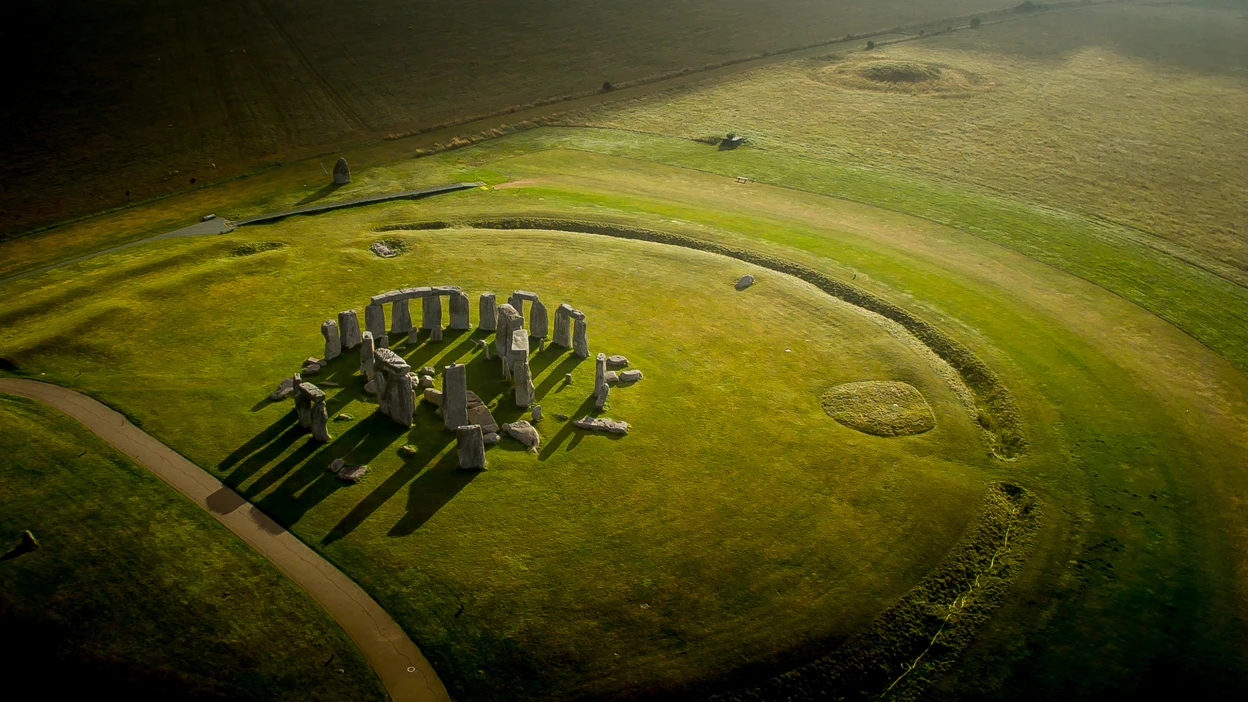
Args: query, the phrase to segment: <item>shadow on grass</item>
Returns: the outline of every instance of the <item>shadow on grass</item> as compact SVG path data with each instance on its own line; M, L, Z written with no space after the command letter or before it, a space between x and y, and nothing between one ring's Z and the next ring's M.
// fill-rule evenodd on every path
M333 183L331 182L320 189L297 202L296 206L303 206L317 201L333 193L342 187L342 184Z
M450 451L423 473L410 485L408 503L406 513L387 534L392 537L398 537L410 535L422 526L476 477L480 471L466 471L458 469L458 455L456 451Z

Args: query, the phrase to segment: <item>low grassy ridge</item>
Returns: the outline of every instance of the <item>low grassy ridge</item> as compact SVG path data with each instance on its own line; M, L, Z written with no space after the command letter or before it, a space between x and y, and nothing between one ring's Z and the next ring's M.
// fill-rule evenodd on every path
M11 683L36 684L47 697L73 697L122 690L135 699L238 700L383 700L387 698L372 670L334 622L300 590L211 517L67 417L28 400L0 395L0 451L6 457L0 475L0 553L0 625L4 632ZM23 530L32 530L42 547L25 553L14 549Z
M826 412L840 423L865 433L881 436L900 436L918 434L928 431L935 426L935 418L921 393L915 387L896 381L862 381L835 386L822 395L821 402Z
M771 164L778 179L843 188L820 163L777 159L757 149L721 152L692 142L596 130L544 130L431 158L438 168L483 172L508 187L301 218L204 239L165 241L10 283L0 318L13 331L0 341L8 369L91 391L242 491L363 584L408 629L459 699L572 698L656 691L681 696L723 691L813 662L823 692L888 689L888 676L844 676L845 667L909 666L935 641L900 689L1007 698L1023 689L1042 699L1076 688L1092 696L1178 689L1223 696L1247 678L1238 645L1246 603L1236 589L1248 538L1242 509L1248 385L1243 373L1172 326L1106 290L960 230L861 204L714 175ZM329 391L334 441L320 448L295 428L288 406L264 400L278 379L319 351L319 323L382 289L455 282L471 292L528 289L587 311L592 349L625 354L647 377L613 393L606 415L634 424L622 439L576 433L554 415L586 412L592 368L551 350L534 356L545 444L536 458L507 443L490 451L491 470L474 476L455 472L452 444L427 405L409 432L372 415L349 356L332 362L317 382ZM799 280L714 250L741 250L763 261L783 261L864 291L932 326L986 365L1015 399L1029 444L1017 461L995 459L941 359L886 317L872 316ZM880 378L907 382L928 398L937 426L918 436L878 438L843 427L826 415L818 398L831 386ZM512 419L505 388L471 342L474 332L402 350L413 366L465 360L471 387ZM705 243L705 250L567 231L405 228L409 223L536 219L601 223ZM1028 550L1005 553L1008 569L988 569L1014 513L1031 500L1042 506ZM374 467L368 482L347 488L324 470L337 456ZM1001 201L950 191L938 203L964 215ZM381 236L407 242L406 255L383 260L366 251ZM421 171L421 161L361 175L368 186ZM238 258L232 248L263 240L288 246ZM889 188L865 178L845 185L880 194ZM731 285L747 271L759 282L741 293ZM898 187L898 202L918 202L917 192ZM1056 222L1020 206L1026 222Z

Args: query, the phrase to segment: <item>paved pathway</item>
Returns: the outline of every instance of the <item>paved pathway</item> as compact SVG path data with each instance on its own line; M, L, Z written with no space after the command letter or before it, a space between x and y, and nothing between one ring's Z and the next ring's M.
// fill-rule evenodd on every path
M394 620L354 582L281 526L208 473L126 420L121 414L80 393L59 386L31 380L0 378L0 392L26 397L45 404L67 414L203 508L304 589L316 601L329 612L361 650L395 702L449 702L449 696L429 663Z

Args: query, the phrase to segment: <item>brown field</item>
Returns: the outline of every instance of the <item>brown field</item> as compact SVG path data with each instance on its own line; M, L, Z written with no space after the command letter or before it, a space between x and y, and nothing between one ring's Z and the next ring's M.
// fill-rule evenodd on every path
M213 3L170 0L157 6L135 0L105 3L76 1L65 3L23 3L5 19L3 54L10 71L20 72L1 108L0 237L146 198L165 194L296 157L561 96L598 90L606 80L618 83L860 33L1009 7L1009 0L721 0L552 3L476 2L413 3L396 0L227 0Z
M1248 283L1248 34L1248 15L1242 10L1130 4L1032 16L1028 19L865 51L778 63L730 78L623 103L603 105L571 121L689 137L736 131L765 149L955 183L1126 225L1121 234L1160 248L1243 285ZM889 71L907 67L915 80L878 80ZM940 77L924 79L923 71L936 71Z

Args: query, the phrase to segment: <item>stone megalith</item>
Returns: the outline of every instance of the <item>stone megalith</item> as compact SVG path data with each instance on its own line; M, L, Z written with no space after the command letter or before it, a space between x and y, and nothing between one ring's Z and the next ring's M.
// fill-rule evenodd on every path
M311 417L312 401L309 388L315 389L315 386L309 383L299 382L294 385L294 401L298 423L301 428L307 429L311 428Z
M609 391L609 385L607 381L606 356L604 353L598 353L596 359L594 401L595 407L600 410L604 408L606 404Z
M518 407L527 408L534 400L535 391L529 362L529 351L528 332L523 327L513 331L508 353L511 375L515 384L515 401Z
M321 332L325 340L324 355L324 360L329 360L338 357L341 353L342 348L338 325L336 321L332 320L326 320L321 327Z
M309 410L309 427L312 432L312 439L319 442L327 442L331 438L328 432L328 415L325 403L326 396L323 391L311 384L306 383L302 384L308 387L307 392L311 401L311 406Z
M468 424L467 415L468 396L465 364L456 364L445 366L443 374L443 386L442 409L445 429L454 431L461 426Z
M392 303L392 310L391 333L397 334L405 334L411 331L412 325L409 302L407 298L396 300Z
M753 285L755 281L753 276L747 274L740 278L734 286L736 290L741 291Z
M442 338L442 308L440 296L430 294L422 299L422 320L421 327L429 331L431 341L440 341Z
M540 446L540 434L528 421L521 420L511 423L502 425L502 430L524 445L530 453L537 454Z
M470 321L470 303L467 294L460 291L450 294L449 299L450 328L454 330L467 330L471 328Z
M478 425L461 425L456 430L456 438L459 462L459 468L465 470L483 470L486 466L485 449L482 428Z
M573 351L575 356L582 358L589 358L589 349L587 337L587 325L585 319L582 318L574 320Z
M510 377L511 368L509 355L511 343L515 330L523 328L523 319L515 308L510 304L497 305L496 326L496 336L495 343L497 355L501 360L505 377Z
M479 322L478 329L484 331L495 331L497 322L496 315L496 295L492 292L485 292L480 295L479 302Z
M343 185L349 183L351 179L349 168L345 157L340 157L335 164L333 171L333 183L337 185Z
M341 342L341 348L347 350L353 349L361 343L362 337L357 314L355 310L349 310L338 313L338 324Z
M544 340L549 336L550 328L548 311L544 304L539 300L534 300L532 303L529 320L529 331L532 336Z
M372 332L364 331L362 337L360 355L360 372L366 382L372 380L374 373L375 343Z
M374 364L378 410L403 427L412 427L415 401L410 365L397 354L387 348L376 349Z
M371 303L365 307L365 327L367 331L372 333L375 347L380 348L384 348L388 347L388 338L385 326L385 318L384 309L381 303Z
M556 308L555 315L554 335L552 343L563 348L568 349L572 348L572 317L570 313L573 309L565 303Z

